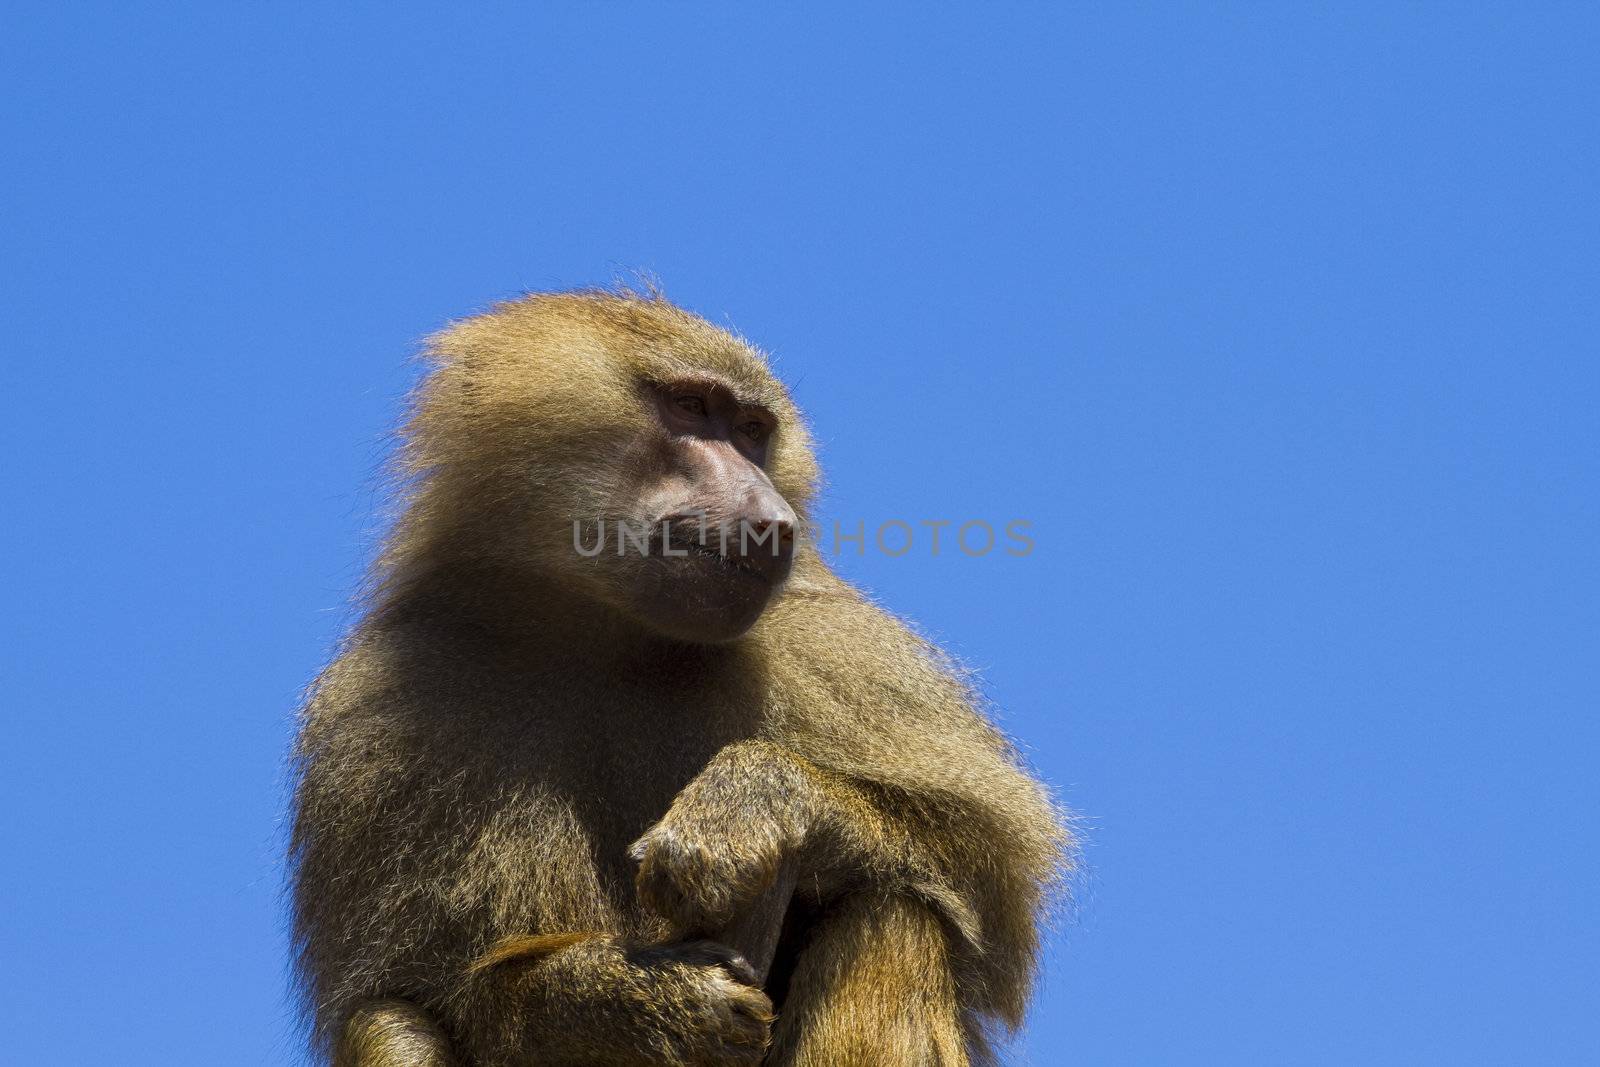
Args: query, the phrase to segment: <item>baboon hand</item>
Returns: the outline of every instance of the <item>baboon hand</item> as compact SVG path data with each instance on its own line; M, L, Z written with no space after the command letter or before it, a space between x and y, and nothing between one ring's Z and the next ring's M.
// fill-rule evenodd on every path
M770 832L733 833L675 809L631 846L629 855L639 863L636 886L640 902L671 922L683 936L704 935L718 930L773 883L785 851L781 835Z
M730 947L707 941L696 941L643 950L638 961L655 981L646 983L647 1015L658 1027L650 1039L666 1063L710 1067L751 1067L761 1062L769 1046L774 1015L772 1003L759 987L749 964Z
M768 742L751 740L726 745L678 795L664 817L632 846L629 853L639 864L636 886L640 902L677 925L679 936L714 936L774 883L781 865L800 850L813 819L811 802L815 791L806 771L792 755Z

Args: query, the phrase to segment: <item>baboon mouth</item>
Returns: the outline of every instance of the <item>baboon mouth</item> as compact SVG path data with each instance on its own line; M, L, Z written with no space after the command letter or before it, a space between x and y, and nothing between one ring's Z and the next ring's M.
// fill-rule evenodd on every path
M759 566L745 559L725 554L710 544L684 536L674 534L667 543L674 551L687 551L690 555L710 561L729 572L753 579L769 587L772 583L772 577Z

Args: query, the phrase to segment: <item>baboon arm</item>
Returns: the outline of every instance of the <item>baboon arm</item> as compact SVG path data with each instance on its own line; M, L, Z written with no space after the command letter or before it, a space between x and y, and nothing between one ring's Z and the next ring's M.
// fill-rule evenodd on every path
M333 1057L333 1067L456 1067L458 1061L452 1054L448 1040L432 1016L409 1002L396 999L369 1000L358 1005L344 1028Z
M967 1067L973 1060L988 1061L981 1037L967 1028L949 958L949 946L941 922L924 903L900 895L863 893L842 900L820 919L795 963L767 1067Z
M643 903L673 922L682 936L718 936L720 931L741 925L751 906L787 877L832 893L863 886L917 886L934 881L925 864L918 865L913 841L906 829L884 815L864 790L769 741L742 741L726 746L679 794L666 815L630 849L640 866L636 887Z

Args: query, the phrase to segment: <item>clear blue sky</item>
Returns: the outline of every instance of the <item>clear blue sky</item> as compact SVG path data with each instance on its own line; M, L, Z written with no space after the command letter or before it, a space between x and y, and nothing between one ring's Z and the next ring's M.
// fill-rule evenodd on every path
M331 12L11 4L0 29L3 568L0 971L8 1063L295 1063L280 899L284 764L297 696L339 636L373 531L373 480L419 336L495 298L647 270L672 297L770 348L813 422L829 477L823 519L1032 519L1039 547L1031 557L844 556L842 569L971 662L1040 771L1084 818L1090 847L1077 916L1058 936L1019 1064L1514 1064L1600 1062L1597 544L1600 540L1599 16L1579 5L894 6L877 8L572 5L572 13L372 5Z

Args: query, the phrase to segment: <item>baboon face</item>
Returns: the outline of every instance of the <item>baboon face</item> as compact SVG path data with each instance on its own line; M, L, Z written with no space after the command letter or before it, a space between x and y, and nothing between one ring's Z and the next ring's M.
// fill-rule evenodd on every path
M795 561L798 519L809 503L817 472L802 418L760 353L738 338L660 300L605 294L532 296L458 323L429 342L435 367L416 394L400 470L414 481L411 502L385 557L389 575L452 573L483 562L512 574L532 572L552 593L548 608L567 612L590 602L660 635L695 643L728 642L746 633L781 590Z
M747 632L789 576L795 549L796 513L767 475L767 461L779 419L767 406L739 398L730 386L711 378L680 378L639 384L638 394L646 426L630 457L633 476L624 480L621 512L632 518L604 530L602 558L613 572L613 588L621 590L624 609L654 631L698 644L729 641Z

